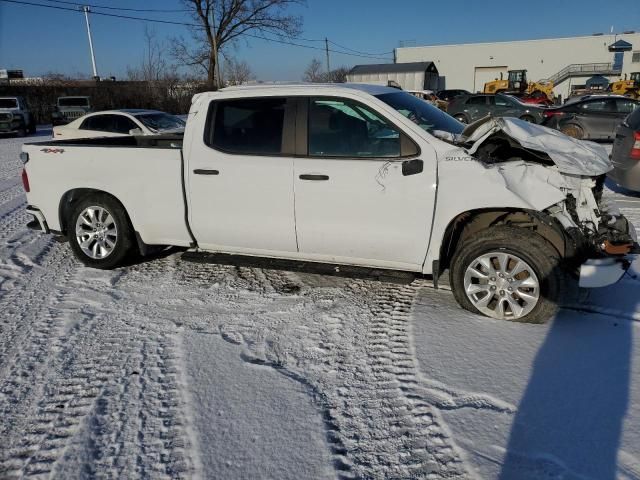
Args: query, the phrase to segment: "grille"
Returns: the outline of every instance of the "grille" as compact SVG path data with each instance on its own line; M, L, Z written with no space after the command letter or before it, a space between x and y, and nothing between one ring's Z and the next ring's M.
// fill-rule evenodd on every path
M72 111L70 112L64 112L64 114L65 118L70 119L75 119L79 118L84 115L85 115L85 112L83 111Z

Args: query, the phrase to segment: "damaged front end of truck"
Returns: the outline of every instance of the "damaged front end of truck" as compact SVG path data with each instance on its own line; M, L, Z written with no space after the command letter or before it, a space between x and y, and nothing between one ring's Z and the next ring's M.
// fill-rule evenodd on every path
M572 257L579 267L581 286L590 288L606 286L617 282L628 268L635 255L640 253L635 228L620 212L615 203L605 197L603 193L606 174L612 167L604 148L598 144L576 140L556 131L517 119L487 117L468 126L456 140L456 144L464 148L466 152L488 168L497 169L503 178L506 188L561 226L567 239L571 244ZM548 205L540 209L541 201Z

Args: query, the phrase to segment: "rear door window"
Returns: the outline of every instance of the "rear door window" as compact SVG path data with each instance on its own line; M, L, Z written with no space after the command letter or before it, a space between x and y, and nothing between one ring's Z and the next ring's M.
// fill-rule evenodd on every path
M214 103L210 111L209 125L213 127L205 137L205 143L210 146L231 153L265 155L282 154L283 135L286 98L257 98L253 99L227 100Z
M476 96L468 99L466 103L468 104L466 105L486 105L486 97L482 96Z
M582 104L580 109L585 112L602 113L611 113L616 111L616 107L614 101L610 99L600 99L602 100L597 100L586 102Z
M617 107L617 111L620 113L628 114L634 111L638 107L638 103L630 99L617 99L616 102Z
M509 108L511 105L508 100L504 97L500 96L495 96L497 97L490 97L495 100L495 105L499 107Z
M112 131L115 133L129 134L129 131L133 129L139 128L139 126L132 121L132 120L125 116L121 115L113 115L114 119L113 118Z

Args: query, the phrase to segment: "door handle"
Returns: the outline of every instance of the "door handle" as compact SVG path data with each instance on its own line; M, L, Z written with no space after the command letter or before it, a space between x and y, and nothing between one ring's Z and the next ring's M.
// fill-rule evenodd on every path
M194 169L193 172L194 174L201 175L219 175L219 171L218 170L202 169Z
M329 176L327 175L315 174L302 174L298 177L302 180L319 181L324 181L329 180Z

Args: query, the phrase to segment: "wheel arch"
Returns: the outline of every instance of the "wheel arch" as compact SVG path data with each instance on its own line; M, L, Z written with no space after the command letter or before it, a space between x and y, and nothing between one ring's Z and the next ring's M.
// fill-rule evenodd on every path
M574 252L574 244L558 221L549 215L539 211L516 208L502 208L498 209L476 209L463 212L450 221L445 230L440 246L438 272L433 275L439 274L449 267L454 254L466 239L479 232L495 226L509 226L528 229L536 233L549 242L559 254L561 258L570 257Z
M76 188L67 191L61 197L58 209L59 220L62 234L67 235L68 231L68 224L69 216L75 203L91 195L105 195L110 197L121 206L133 231L135 231L131 219L127 210L123 203L114 195L109 192L103 190L92 188Z

